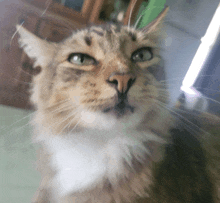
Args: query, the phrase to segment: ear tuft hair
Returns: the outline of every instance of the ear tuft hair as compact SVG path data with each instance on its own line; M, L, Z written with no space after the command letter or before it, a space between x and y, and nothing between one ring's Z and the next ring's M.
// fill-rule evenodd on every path
M146 33L150 33L152 32L154 33L158 31L159 29L160 31L160 28L164 19L167 14L168 10L169 12L169 7L165 7L161 12L152 22L145 26L146 27L141 28L142 31Z
M30 58L35 59L34 67L39 66L44 67L48 65L48 63L51 59L56 49L56 45L55 43L51 43L41 39L33 34L23 27L18 25L16 27L18 32L20 36L19 41L20 46Z

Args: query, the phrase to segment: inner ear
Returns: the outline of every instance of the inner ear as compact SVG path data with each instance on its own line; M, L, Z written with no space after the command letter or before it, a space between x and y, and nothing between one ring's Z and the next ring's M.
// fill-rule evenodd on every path
M56 50L57 46L57 44L49 42L48 42L45 40L41 39L32 33L28 31L28 30L21 26L17 25L16 27L18 32L20 36L19 41L20 46L25 52L29 57L35 60L34 67L39 66L43 67L47 66L49 62L53 56Z
M157 32L160 28L165 17L166 16L169 9L169 7L165 7L157 17L150 23L144 27L140 29L143 32L148 33L153 32Z

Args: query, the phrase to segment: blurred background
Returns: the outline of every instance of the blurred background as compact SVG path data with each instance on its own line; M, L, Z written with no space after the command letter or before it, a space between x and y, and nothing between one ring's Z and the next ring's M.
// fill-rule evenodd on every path
M37 147L31 144L31 129L29 122L33 112L33 108L29 102L29 96L28 89L31 82L31 78L41 70L32 68L33 63L18 46L18 37L16 33L15 25L20 24L41 38L56 42L60 41L70 35L73 30L82 28L90 24L100 24L107 21L119 22L126 25L129 23L134 24L138 18L140 21L138 27L143 22L147 23L151 21L150 16L143 13L148 9L155 14L162 10L164 4L170 7L169 12L164 22L166 34L162 46L161 53L164 59L165 74L168 86L170 90L170 106L178 106L180 102L185 101L187 108L194 108L205 109L216 114L220 114L220 96L219 92L220 78L220 38L219 34L220 24L220 17L219 0L132 0L36 0L0 0L0 97L0 179L0 202L5 203L28 203L36 190L40 180L40 175L35 170L35 162L36 158L35 149Z

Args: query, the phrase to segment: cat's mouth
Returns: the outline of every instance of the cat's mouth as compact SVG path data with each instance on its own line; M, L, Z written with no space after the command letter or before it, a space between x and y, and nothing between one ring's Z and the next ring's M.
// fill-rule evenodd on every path
M114 107L112 107L104 109L104 111L102 112L107 113L112 113L118 118L119 118L127 114L132 113L133 113L135 108L132 106L128 104L128 102L123 100L123 101L118 102Z

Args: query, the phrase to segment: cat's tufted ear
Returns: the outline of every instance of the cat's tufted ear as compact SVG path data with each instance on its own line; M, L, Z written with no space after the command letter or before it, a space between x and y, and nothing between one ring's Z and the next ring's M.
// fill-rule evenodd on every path
M144 27L139 30L143 31L145 33L157 33L159 31L163 21L169 9L169 7L165 7L159 15L150 23Z
M54 54L57 45L54 43L48 42L45 40L41 39L30 32L23 27L18 25L16 27L18 32L20 36L19 41L20 47L22 47L23 48L25 52L30 58L35 59L34 67L39 66L40 66L43 68L47 66Z

